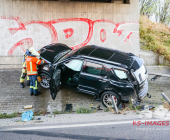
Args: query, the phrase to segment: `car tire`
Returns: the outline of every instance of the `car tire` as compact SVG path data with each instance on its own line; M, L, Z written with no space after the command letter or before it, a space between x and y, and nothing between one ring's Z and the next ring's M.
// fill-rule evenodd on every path
M38 83L42 86L40 87L42 87L46 89L49 89L50 87L50 82L51 78L50 75L44 73L40 73L39 75L41 78L41 82Z
M115 102L117 105L118 107L120 103L120 101L121 101L119 96L115 93L111 91L108 91L104 92L101 96L101 101L104 106L107 107L108 107L110 103L111 107L115 107L112 105L111 106L112 102L111 96L114 96Z

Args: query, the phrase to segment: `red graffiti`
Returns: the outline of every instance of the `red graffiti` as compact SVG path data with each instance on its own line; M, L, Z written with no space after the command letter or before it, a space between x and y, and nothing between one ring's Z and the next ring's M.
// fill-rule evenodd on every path
M83 43L70 47L73 49L77 49L83 46L87 45L87 43L91 40L93 32L93 23L90 19L84 18L73 18L69 19L58 19L50 21L48 21L52 24L61 23L61 22L76 21L81 21L87 23L89 27L88 32L88 34L86 39Z
M108 20L95 20L94 23L104 22L105 23L110 23L114 25L115 25L115 27L113 31L113 33L118 33L118 37L122 34L123 30L118 30L118 27L121 27L119 26L126 23L122 22L124 23L116 23L112 21Z
M114 26L116 26L114 29L113 33L118 33L118 37L122 34L123 30L118 30L118 28L120 25L120 23L118 23Z
M12 35L16 33L17 31L22 30L26 30L26 26L32 24L39 24L47 28L49 31L51 35L51 43L57 43L58 41L57 33L55 29L51 23L50 22L36 21L25 22L25 23L20 22L20 21L19 17L17 17L13 19L19 24L17 25L20 27L16 28L9 28L9 30Z
M17 28L9 28L10 33L13 35L14 34L19 30L26 30L25 25L24 24L20 22L19 17L16 17L14 20L17 22L19 27Z
M130 32L128 36L125 38L124 42L125 42L131 45L131 42L129 40L133 32Z
M33 40L31 38L27 38L22 40L21 40L12 46L9 50L7 54L12 55L13 51L18 47L20 46L23 51L26 52L26 49L24 47L26 44L28 47L29 48L33 46Z
M66 39L71 37L73 35L74 31L72 28L68 28L68 29L63 30L65 34L65 37Z
M119 38L121 36L124 30L118 29L121 25L130 24L128 23L123 22L121 23L114 23L113 21L107 20L97 20L93 21L89 19L85 18L76 18L64 19L60 19L52 20L47 22L39 21L30 21L23 23L20 21L19 17L12 17L6 18L1 16L1 19L7 19L14 20L17 22L18 26L18 28L8 28L12 36L20 30L27 30L27 26L31 24L37 24L46 27L49 31L51 35L51 43L57 43L58 41L58 37L57 32L53 24L65 22L74 21L79 21L84 22L88 24L88 33L86 39L81 43L77 45L73 46L70 47L73 49L77 49L88 44L91 39L93 34L93 30L94 24L101 22L102 23L110 23L114 25L113 34L117 33ZM21 47L24 52L25 50L23 46L24 44L28 44L29 48L31 46L33 46L33 40L30 38L26 38L20 41L15 44L9 49L8 54L12 54L15 49L19 46ZM68 28L63 30L65 34L65 38L67 39L71 37L74 33L74 31L72 28ZM105 29L101 29L100 32L100 38L101 42L105 42L107 36L106 36L107 34ZM130 38L133 32L131 31L125 39L124 42L130 44L131 46ZM137 24L136 22L135 24Z
M104 29L103 28L100 32L100 38L101 42L105 42L106 38L106 30Z

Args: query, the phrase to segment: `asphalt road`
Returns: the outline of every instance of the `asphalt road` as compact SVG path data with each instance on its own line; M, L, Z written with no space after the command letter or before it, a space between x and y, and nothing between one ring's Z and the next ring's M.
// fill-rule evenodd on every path
M20 130L15 130L16 128L18 129L18 127L13 128L11 129L13 130L7 130L12 127L5 127L5 132L4 129L0 128L0 139L3 140L49 140L54 139L65 140L69 139L90 140L131 140L135 139L146 140L144 139L153 140L169 140L170 134L170 127L169 125L165 126L158 126L154 125L150 126L144 124L139 126L138 127L136 122L134 126L132 121L129 123L122 123L112 124L110 125L108 121L106 125L104 124L107 122L100 122L101 124L103 123L104 125L95 125L89 126L83 126L85 124L82 124L82 126L76 126L75 124L60 125L59 127L61 128L54 128L58 125L50 125L30 126L19 127L20 128L22 129ZM27 130L22 130L23 129L21 128L25 129Z

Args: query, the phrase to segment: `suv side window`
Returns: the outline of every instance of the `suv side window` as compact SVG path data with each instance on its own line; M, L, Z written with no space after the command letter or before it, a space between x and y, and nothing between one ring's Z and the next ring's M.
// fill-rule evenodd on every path
M119 79L123 80L127 80L128 77L127 76L126 72L122 70L116 69L112 69L112 73L114 73Z
M101 76L105 76L106 74L105 68L101 65L99 64L88 62L86 62L86 64L84 68L83 67L83 72L95 75Z

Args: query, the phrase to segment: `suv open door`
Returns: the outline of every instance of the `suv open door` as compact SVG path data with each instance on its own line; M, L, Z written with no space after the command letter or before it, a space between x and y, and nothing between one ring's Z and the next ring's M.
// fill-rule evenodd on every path
M61 74L61 70L57 68L53 73L50 83L50 88L52 99L55 100L58 90L59 91L61 84L61 78L60 80Z

